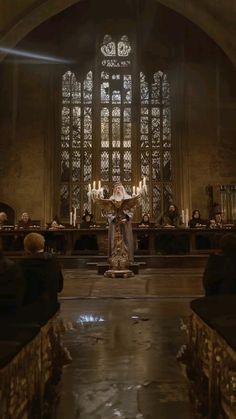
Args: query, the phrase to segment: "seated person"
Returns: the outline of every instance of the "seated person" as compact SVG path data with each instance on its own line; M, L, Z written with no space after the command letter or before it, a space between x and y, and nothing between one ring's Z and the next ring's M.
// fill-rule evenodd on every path
M80 236L80 238L76 241L75 246L75 250L98 250L97 238L95 234L84 234ZM96 225L93 214L88 212L87 208L82 218L82 223L81 221L80 228L83 229L88 229L95 225Z
M191 228L203 228L207 226L207 222L202 219L200 213L201 212L197 209L194 209L192 213L192 217L189 221L188 226ZM207 249L211 248L211 242L209 237L203 234L199 234L199 233L195 235L196 245L196 249L200 250Z
M227 294L236 294L236 257L235 259L236 251L236 237L233 233L229 233L224 235L221 239L220 243L221 247L221 254L212 254L209 256L207 264L204 272L203 279L203 284L205 291L206 296L212 295Z
M211 229L218 229L223 228L223 222L222 213L220 212L216 212L218 213L215 213L214 217L210 219L208 223L208 227Z
M63 287L63 274L59 263L53 255L44 251L45 239L41 234L35 233L29 233L24 239L24 249L26 254L24 258L19 262L22 269L26 283L26 288L23 303L26 305L38 302L50 302L53 306L57 301L57 293L62 291Z
M138 226L139 227L149 227L150 225L150 218L148 213L144 213L140 222Z
M31 225L32 227L32 222L30 218L28 213L27 212L23 212L21 216L21 219L18 221L17 228L22 229L26 229L30 228Z
M142 233L138 233L137 239L138 241L138 249L141 250L148 250L149 248L149 234L148 232L144 232ZM142 217L141 221L138 226L138 227L143 228L149 228L150 226L150 218L148 213L144 213Z
M3 255L1 247L0 249L0 315L3 314L14 311L21 306L25 289L25 284L22 272L20 268L16 263L8 259Z
M57 216L55 216L52 221L50 225L49 230L53 230L64 229L65 227L65 226L61 224Z
M28 213L27 212L23 212L21 216L21 218L18 222L15 228L21 230L26 230L32 227L32 221L30 218ZM23 247L23 242L25 235L25 233L19 233L15 238L13 245L14 250L18 251L22 251L24 246Z
M54 234L50 232L52 231L56 231L65 229L65 226L61 224L57 216L55 216L49 226L48 230L51 230L45 234L46 244L46 246L47 250L53 253L53 252L60 253L65 253L66 251L66 239L64 235L65 234Z
M7 216L5 212L0 212L0 228L5 225L7 225Z
M14 238L14 236L8 235L0 238L1 245L4 251L5 250L11 250L13 246ZM0 212L0 229L4 228L8 223L7 214L4 212Z
M93 222L94 215L91 213L89 213L87 209L86 209L84 214L82 218L82 221L80 225L80 228L89 228L96 224L94 220Z
M206 226L206 223L204 223L204 219L203 221L200 214L200 211L198 209L194 209L192 213L192 217L189 221L188 224L190 228L195 228L203 226Z
M155 247L157 252L163 254L186 254L189 250L189 244L188 239L185 234L174 234L168 233L158 234L155 240ZM180 227L182 224L182 220L177 207L173 204L170 204L168 210L163 213L157 220L157 225L168 229L174 229Z
M182 223L182 221L177 208L176 205L172 204L170 204L168 210L166 211L158 217L157 221L157 225L164 227L174 227L172 228L179 227Z

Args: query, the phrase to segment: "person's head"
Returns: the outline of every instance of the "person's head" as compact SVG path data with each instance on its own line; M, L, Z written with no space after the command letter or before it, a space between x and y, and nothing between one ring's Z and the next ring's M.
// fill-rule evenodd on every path
M54 227L58 227L58 224L56 220L53 220L51 224L51 227L56 228Z
M61 224L60 223L58 216L56 216L58 215L54 216L52 222L54 222L54 220L57 224Z
M214 218L217 224L218 223L222 223L222 215L219 211L218 213L216 213Z
M29 214L27 212L23 212L21 218L23 222L27 223L29 220Z
M124 187L121 182L117 182L114 186L113 190L113 194L116 200L120 200L124 199L125 193Z
M195 209L192 213L192 218L196 219L200 219L200 211L197 209Z
M31 254L36 253L42 252L44 250L45 240L45 239L41 234L37 233L28 233L24 239L24 249L26 252Z
M93 214L89 213L90 212L86 209L84 214L82 218L84 222L85 221L86 223L90 223L91 222L93 218Z
M144 212L142 219L143 222L148 223L149 221L149 214L145 213Z
M0 222L5 222L7 220L7 216L5 212L0 212Z
M177 211L177 209L175 205L174 204L170 204L168 210L171 214L172 213L176 211Z
M228 233L224 235L223 235L220 241L220 246L224 254L235 256L236 254L236 235L232 233Z

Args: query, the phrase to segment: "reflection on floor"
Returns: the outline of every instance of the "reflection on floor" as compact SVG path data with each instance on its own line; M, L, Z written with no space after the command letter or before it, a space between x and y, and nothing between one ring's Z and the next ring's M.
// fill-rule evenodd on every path
M184 332L180 330L181 321L186 320L189 313L189 303L192 298L202 295L202 269L179 268L169 269L143 269L136 277L125 279L112 279L98 276L95 271L82 269L65 269L65 285L61 300L61 313L69 327L64 337L64 341L72 356L72 363L65 367L59 388L60 398L55 415L55 419L111 419L115 418L132 419L191 419L195 417L188 400L188 385L183 369L176 360L176 354L186 339Z

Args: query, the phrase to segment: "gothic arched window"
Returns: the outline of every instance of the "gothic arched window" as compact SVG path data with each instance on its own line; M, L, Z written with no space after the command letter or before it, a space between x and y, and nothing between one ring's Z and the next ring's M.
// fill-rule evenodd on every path
M144 73L137 68L137 61L135 55L135 46L126 35L114 38L106 34L98 49L93 72L89 70L85 77L68 70L62 77L62 113L61 136L61 175L60 214L63 219L68 218L71 207L76 207L81 214L88 205L87 200L88 184L99 179L108 195L111 193L114 182L121 180L127 190L131 195L133 186L137 185L141 178L146 177L148 188L148 199L143 210L148 211L154 217L162 211L172 200L171 130L170 117L170 88L166 74L158 69L147 81Z

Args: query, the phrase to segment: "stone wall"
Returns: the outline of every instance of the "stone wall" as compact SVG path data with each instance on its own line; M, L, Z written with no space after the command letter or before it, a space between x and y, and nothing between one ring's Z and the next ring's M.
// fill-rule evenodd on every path
M186 132L188 144L191 197L191 208L200 208L207 216L207 199L205 188L208 184L213 186L214 194L214 200L219 200L218 185L236 183L236 168L235 164L236 154L236 145L235 141L236 131L235 120L236 110L236 88L235 79L236 73L235 69L219 48L200 31L189 25L185 40L185 69L186 117L187 121Z
M51 177L51 173L48 169L47 159L50 152L49 127L48 121L49 103L49 93L50 73L46 66L22 65L11 64L2 66L1 73L0 93L1 97L0 108L0 135L1 139L0 170L1 175L0 182L0 201L8 204L14 208L16 212L16 219L18 219L23 211L28 211L33 219L39 219L44 220L47 215L47 190Z

